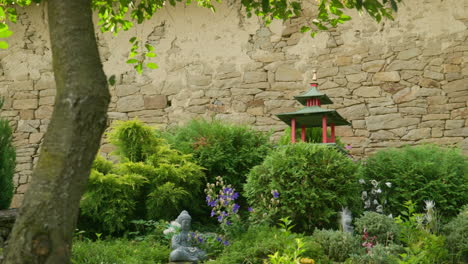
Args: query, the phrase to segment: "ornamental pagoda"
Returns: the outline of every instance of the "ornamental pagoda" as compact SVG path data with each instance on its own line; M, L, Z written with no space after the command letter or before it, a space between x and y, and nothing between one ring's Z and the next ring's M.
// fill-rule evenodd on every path
M299 126L301 129L301 140L305 143L306 128L322 127L322 143L335 143L335 126L352 125L334 110L321 108L320 106L333 103L326 94L322 93L317 89L318 85L317 80L316 73L314 70L313 81L310 85L310 90L301 95L293 97L306 107L294 112L277 114L277 117L291 127L291 142L296 143L296 130ZM327 138L327 129L329 125L331 129L331 137Z

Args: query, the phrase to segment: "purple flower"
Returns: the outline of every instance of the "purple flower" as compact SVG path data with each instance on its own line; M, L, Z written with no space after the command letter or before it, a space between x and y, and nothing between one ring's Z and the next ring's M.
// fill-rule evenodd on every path
M228 215L228 213L224 211L222 211L221 214L222 216L227 217Z
M222 243L224 241L220 238L222 237L217 237L216 239L217 241Z
M240 207L238 204L234 204L233 209L232 208L233 213L237 213Z
M248 211L251 212L253 212L253 208L252 207L248 207Z
M230 245L229 244L229 241L226 240L222 243L226 246Z
M231 188L224 188L223 191L224 193L228 193L228 194L232 192L234 190Z
M352 146L350 145L346 145L346 147L344 147L348 150L351 150L352 148Z
M222 214L221 216L220 214L217 218L218 222L222 222L223 218Z
M198 237L198 241L199 243L203 243L204 242L203 239L204 238Z
M226 225L229 225L227 226L231 225L231 222L230 221L226 221Z
M279 197L279 193L277 191L273 191L273 194L272 192L274 199L275 197L275 199Z
M239 194L240 193L236 192L232 195L232 199L234 200L238 198L239 196Z
M210 215L212 218L215 214L214 210L213 212L212 210Z

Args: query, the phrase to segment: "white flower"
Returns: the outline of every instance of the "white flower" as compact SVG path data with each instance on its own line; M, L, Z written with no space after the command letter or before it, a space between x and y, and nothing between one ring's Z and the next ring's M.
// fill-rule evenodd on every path
M376 208L376 212L381 213L383 213L383 206L382 205L378 205Z
M377 187L378 183L376 180L371 180L371 184L375 187Z
M364 209L365 207L365 209L369 208L371 204L370 200L366 200L365 203Z
M361 184L365 184L365 180L363 179L359 179L359 183Z
M389 218L393 218L393 215L391 214L388 215Z
M363 191L361 195L361 199L364 201L366 198L367 200L367 192L365 191Z
M391 182L386 182L385 184L390 188L391 188L392 184Z
M382 193L382 190L380 188L376 190L376 193Z
M375 198L373 201L373 204L378 205L379 203Z
M172 227L176 227L180 228L181 226L178 222L174 221L171 221L170 224Z
M169 228L163 231L163 234L168 235L174 233L175 233L175 229L173 227L169 227Z
M425 210L427 211L432 210L435 206L435 202L431 200L427 200L423 202L425 202Z

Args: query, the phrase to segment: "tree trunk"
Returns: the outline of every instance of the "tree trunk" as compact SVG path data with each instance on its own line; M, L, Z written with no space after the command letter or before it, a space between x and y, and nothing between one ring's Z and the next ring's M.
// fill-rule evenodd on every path
M103 71L97 47L92 19L91 0L48 0L48 13L53 63L57 92L54 111L42 147L41 153L17 220L13 228L5 253L4 264L24 264L35 263L62 264L70 262L72 236L75 229L80 199L85 189L92 164L100 144L100 140L106 125L106 113L110 98L106 77Z

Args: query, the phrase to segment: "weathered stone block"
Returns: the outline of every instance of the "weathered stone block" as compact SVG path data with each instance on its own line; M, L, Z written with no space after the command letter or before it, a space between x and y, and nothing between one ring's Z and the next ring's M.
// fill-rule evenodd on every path
M166 107L167 105L167 96L165 95L155 95L153 96L145 96L143 97L144 101L144 108L147 109L161 109Z
M366 81L367 77L367 73L364 72L362 73L347 75L346 78L349 82L360 83L364 81Z
M349 56L340 56L336 58L335 62L337 66L344 66L351 65L353 62L353 58Z
M413 48L406 50L399 53L397 57L398 60L407 60L418 56L422 53L420 49L418 48Z
M140 88L135 85L119 85L115 87L116 93L116 94L119 98L120 97L126 96L138 93L140 90Z
M391 71L408 70L423 70L424 68L427 64L426 62L418 61L408 61L396 60L389 65L387 70Z
M458 128L450 130L445 130L444 135L444 136L455 137L468 137L468 127L461 127L463 128Z
M278 81L288 82L291 81L302 81L303 79L303 73L294 68L292 65L282 65L277 68L275 75L275 80Z
M418 140L428 138L432 137L431 136L431 128L420 128L418 129L414 129L409 131L406 135L402 137L402 140Z
M355 95L361 97L379 97L381 92L380 87L378 86L364 86L366 87L361 87L353 91L353 95Z
M330 68L319 68L317 72L317 77L319 78L332 77L338 74L338 67L334 67Z
M398 72L394 71L390 72L379 72L375 73L372 80L376 83L383 82L396 82L400 81L400 76Z
M144 100L142 95L129 95L131 96L127 96L119 98L117 102L116 110L119 112L129 112L134 111L141 110L145 108L144 104Z
M375 61L370 61L362 64L362 70L368 72L378 72L382 69L385 64L385 60L377 60Z
M244 82L247 83L251 83L266 82L267 80L267 73L265 72L245 72L244 75Z
M444 79L444 74L442 73L431 71L426 70L425 72L424 70L424 75L422 75L426 78L427 78L440 81Z
M413 125L417 125L420 121L419 118L404 118L399 114L394 113L396 114L391 114L375 116L370 116L366 118L366 122L367 128L371 131L379 130L384 129L390 129L402 127L405 127Z
M465 120L447 120L445 126L446 129L453 129L462 128L464 126L465 122Z
M36 99L21 99L17 100L14 100L13 103L13 109L21 110L26 109L36 109L38 106L38 100Z
M189 75L188 78L188 85L203 86L207 86L211 83L212 79L210 75Z
M354 105L347 107L339 109L338 112L344 117L349 120L352 120L364 118L364 117L369 115L369 112L365 104L357 104L359 105Z
M51 116L53 111L53 106L43 105L44 106L40 106L35 112L35 118L40 119L50 119Z

